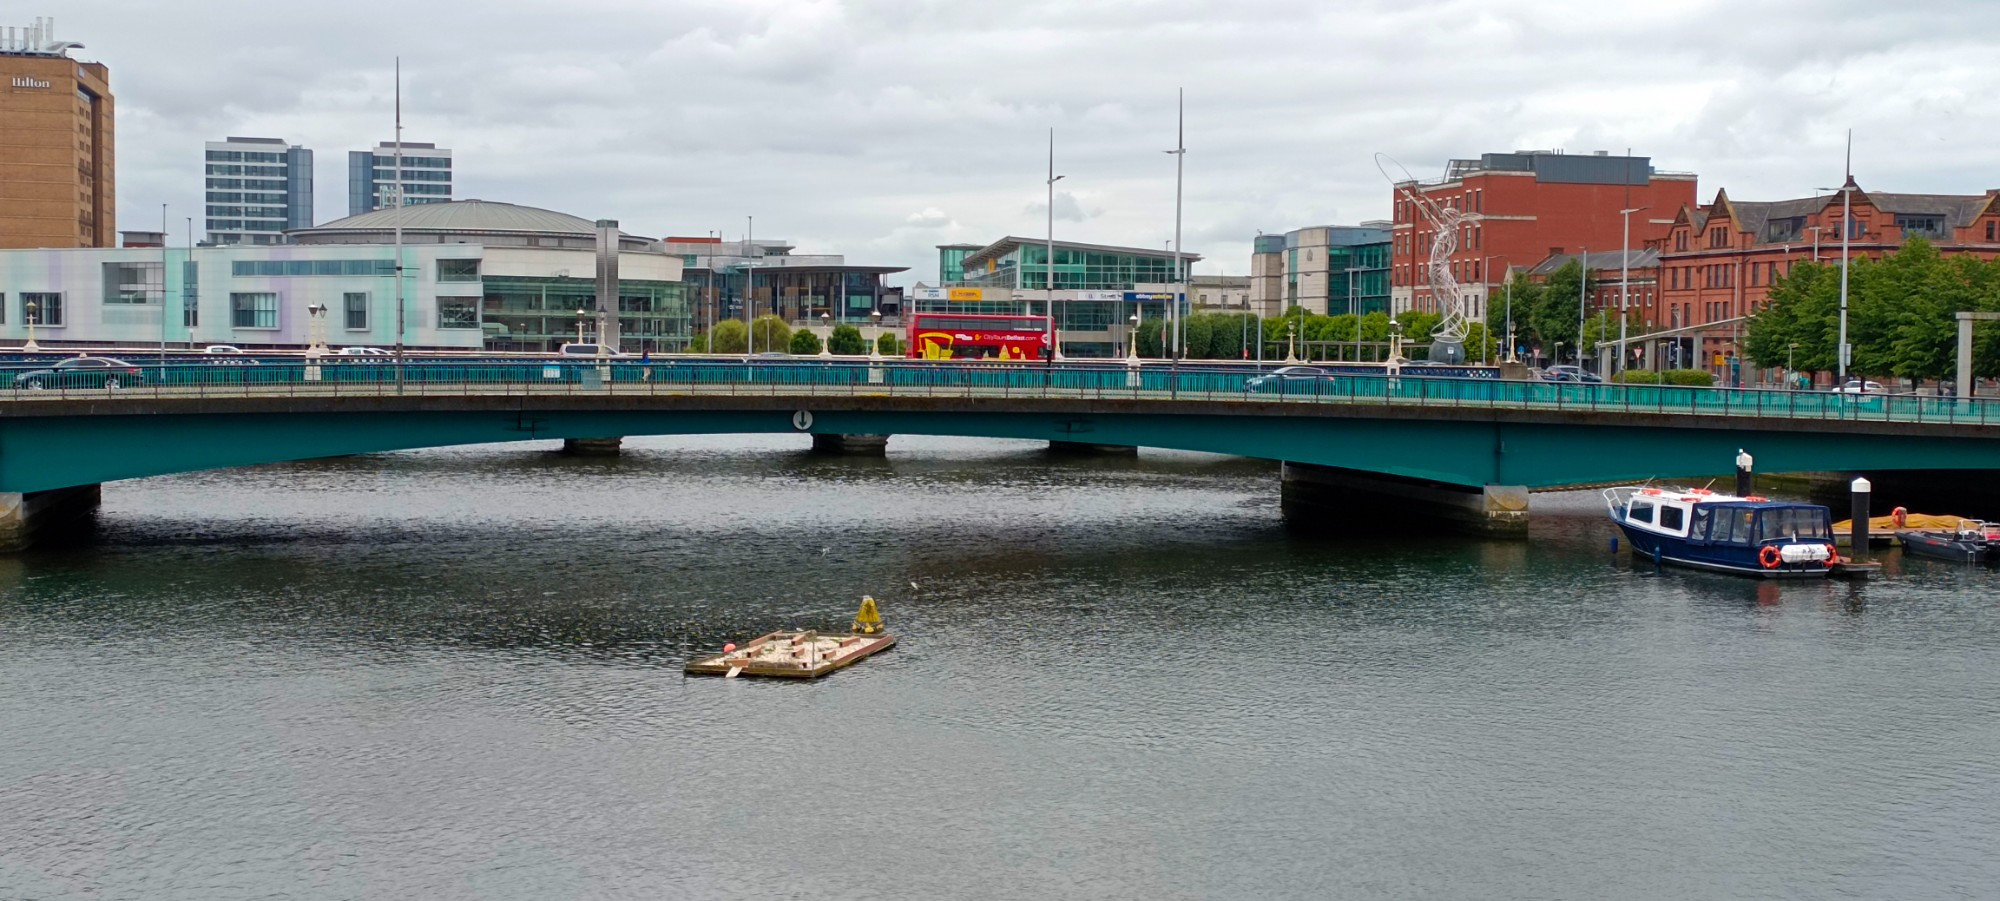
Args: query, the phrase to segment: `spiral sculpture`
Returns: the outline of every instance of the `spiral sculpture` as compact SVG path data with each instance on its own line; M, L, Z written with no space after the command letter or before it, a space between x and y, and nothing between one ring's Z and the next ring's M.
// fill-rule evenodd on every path
M1464 363L1466 356L1464 344L1469 332L1469 325L1458 279L1453 275L1450 258L1458 248L1464 225L1484 217L1436 201L1413 189L1416 181L1400 163L1378 152L1375 157L1378 170L1400 195L1432 226L1433 232L1427 268L1427 281L1439 303L1441 321L1432 331L1431 362ZM1395 167L1403 176L1399 181L1386 170Z

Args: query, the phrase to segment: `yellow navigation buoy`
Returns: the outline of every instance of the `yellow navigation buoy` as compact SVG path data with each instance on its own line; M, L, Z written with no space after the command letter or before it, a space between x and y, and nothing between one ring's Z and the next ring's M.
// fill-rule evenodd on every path
M859 634L875 634L883 630L883 624L875 600L870 596L864 596L859 610L856 616L851 630Z

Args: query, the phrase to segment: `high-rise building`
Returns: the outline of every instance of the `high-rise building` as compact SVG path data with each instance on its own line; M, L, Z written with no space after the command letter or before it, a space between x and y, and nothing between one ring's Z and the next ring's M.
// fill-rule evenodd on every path
M1392 312L1414 309L1440 313L1454 298L1436 296L1429 273L1438 227L1424 216L1420 204L1411 195L1464 214L1453 252L1435 263L1446 266L1459 285L1458 303L1469 320L1484 321L1492 311L1488 299L1499 292L1510 269L1525 269L1555 253L1639 249L1665 234L1678 210L1695 202L1696 175L1655 170L1649 157L1522 150L1451 161L1443 179L1403 182L1394 186L1391 285ZM1632 210L1628 242L1624 210Z
M1251 300L1264 315L1275 315L1297 305L1312 313L1337 315L1388 312L1391 235L1390 222L1370 221L1357 226L1322 226L1297 229L1282 235L1259 235L1253 244Z
M38 19L30 26L0 28L0 248L49 248L110 247L116 244L114 177L114 103L104 64L72 60L66 53L83 45L55 39L52 19Z
M406 142L401 145L401 183L406 206L452 201L452 150L439 148L431 143ZM398 184L394 142L383 142L370 151L351 151L348 156L348 207L350 216L390 207L390 186Z
M284 243L285 230L313 226L313 151L278 138L230 137L222 142L207 142L205 158L207 242L219 245L264 245Z

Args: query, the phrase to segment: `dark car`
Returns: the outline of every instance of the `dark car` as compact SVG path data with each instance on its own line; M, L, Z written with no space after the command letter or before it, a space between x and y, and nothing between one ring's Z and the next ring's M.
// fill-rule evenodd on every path
M1589 383L1603 383L1603 378L1578 366L1572 365L1558 365L1550 367L1543 371L1542 378L1547 381Z
M26 371L15 375L14 386L18 389L35 390L77 388L100 388L115 389L125 386L134 386L143 383L142 370L124 361L107 357L79 357L61 360L49 368Z
M1309 366L1284 366L1265 374L1251 377L1244 382L1245 391L1262 392L1280 392L1310 390L1310 384L1329 378L1327 370Z

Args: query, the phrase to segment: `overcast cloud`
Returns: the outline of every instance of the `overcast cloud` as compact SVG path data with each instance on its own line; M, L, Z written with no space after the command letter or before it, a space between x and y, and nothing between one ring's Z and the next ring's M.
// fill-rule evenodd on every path
M1873 190L1972 193L2000 185L1992 136L2000 133L1992 60L2000 57L2000 13L1986 0L1822 0L1494 3L1489 0L1369 0L1316 4L1262 0L1110 0L979 3L956 0L621 0L301 3L51 0L11 7L3 25L56 15L60 36L88 45L75 56L108 63L118 101L119 225L150 229L165 202L176 236L190 214L201 229L201 143L228 135L279 136L317 151L317 218L345 215L345 153L392 137L392 57L403 56L405 137L454 149L458 197L503 200L612 219L639 235L740 235L750 214L758 233L859 262L912 266L902 283L935 278L935 244L1044 234L1048 127L1056 128L1057 238L1160 247L1173 232L1175 89L1187 89L1185 244L1208 259L1196 272L1246 274L1250 238L1262 231L1388 217L1390 192L1372 157L1385 152L1421 178L1440 174L1447 159L1516 148L1633 149L1664 169L1698 171L1704 201L1720 186L1744 200L1805 196L1839 181L1844 129L1854 127L1856 178Z

